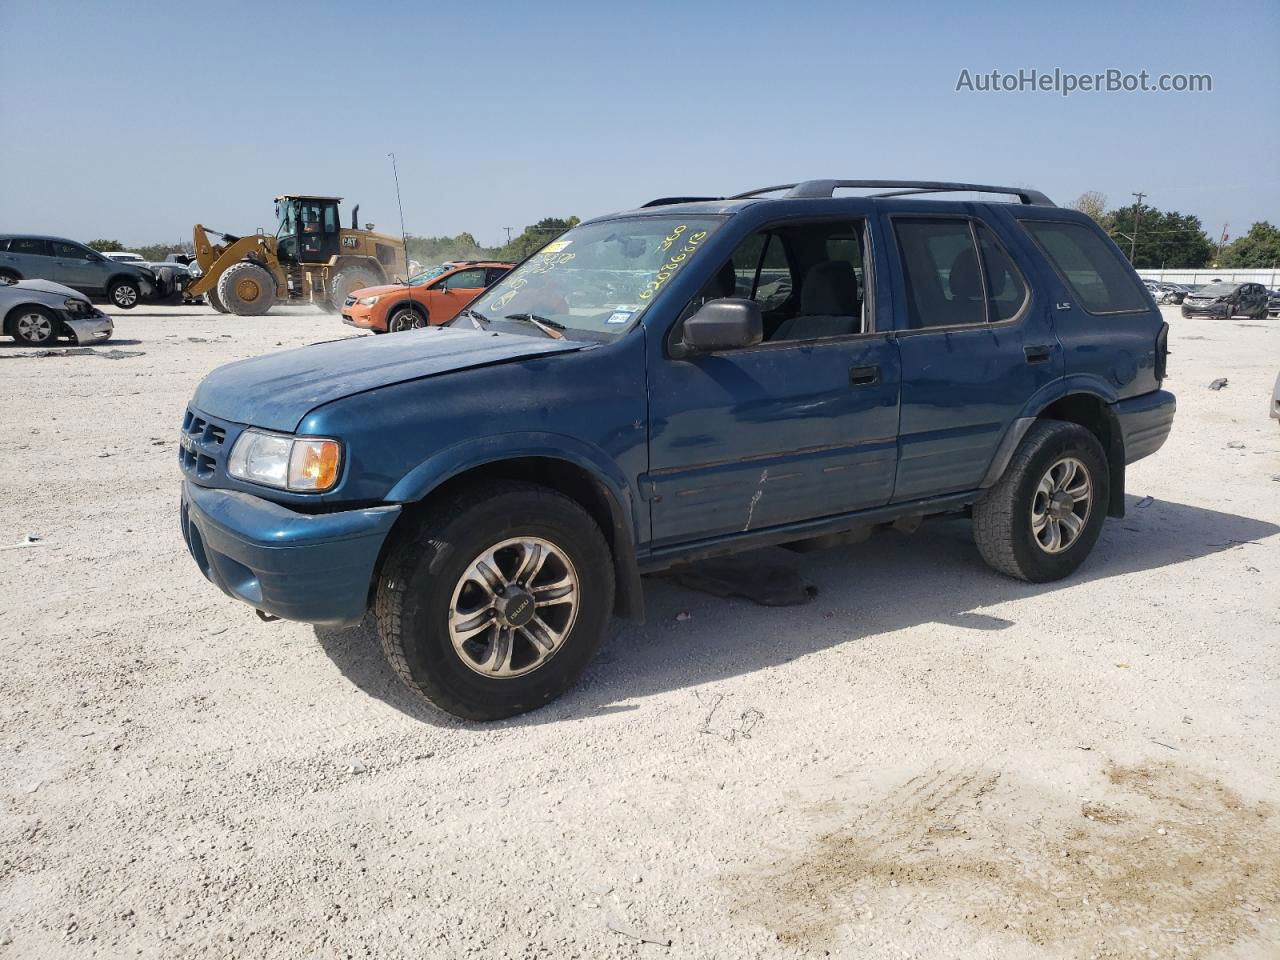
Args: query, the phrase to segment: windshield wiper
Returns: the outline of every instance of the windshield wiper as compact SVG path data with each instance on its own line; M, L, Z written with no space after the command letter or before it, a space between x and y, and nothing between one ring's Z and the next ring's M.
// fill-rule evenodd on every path
M554 320L531 313L526 313L507 314L504 319L524 321L532 324L549 337L555 339L563 339L563 332L567 327Z
M460 315L469 317L472 321L474 327L479 330L483 330L487 329L488 318L474 309L466 308L460 311Z

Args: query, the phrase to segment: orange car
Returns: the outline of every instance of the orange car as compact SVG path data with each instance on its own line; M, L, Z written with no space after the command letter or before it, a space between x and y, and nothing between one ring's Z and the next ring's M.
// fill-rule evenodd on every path
M396 332L448 322L483 291L512 269L514 263L498 261L451 261L432 267L409 279L406 283L381 285L354 290L346 299L342 311L343 322L356 327L372 330L376 333Z

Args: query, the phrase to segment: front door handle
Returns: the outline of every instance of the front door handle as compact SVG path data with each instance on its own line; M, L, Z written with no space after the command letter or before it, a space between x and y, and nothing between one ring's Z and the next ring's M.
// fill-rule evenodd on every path
M862 386L873 385L879 382L880 368L878 365L871 365L851 368L849 378L851 386Z
M1051 355L1051 349L1049 345L1024 346L1024 353L1026 360L1029 364L1035 364L1048 362Z

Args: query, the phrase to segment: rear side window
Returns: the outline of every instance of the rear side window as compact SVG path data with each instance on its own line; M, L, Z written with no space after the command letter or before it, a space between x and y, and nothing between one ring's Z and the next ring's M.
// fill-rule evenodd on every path
M987 318L983 283L972 230L967 219L929 219L912 218L896 221L895 231L903 268L907 297L907 329L985 324Z
M35 238L15 238L10 241L9 253L41 256L52 256L51 250L47 240Z
M1144 311L1149 309L1148 299L1130 265L1089 226L1068 222L1023 220L1022 225L1031 235L1062 277L1079 303L1091 314Z

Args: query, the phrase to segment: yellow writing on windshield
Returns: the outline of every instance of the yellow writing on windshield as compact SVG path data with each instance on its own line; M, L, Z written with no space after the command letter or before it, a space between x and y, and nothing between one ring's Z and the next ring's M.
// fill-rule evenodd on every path
M562 253L563 246L553 244L536 256L524 267L520 270L520 275L511 280L502 293L492 298L486 305L486 310L495 311L507 306L529 282L529 276L546 274L558 267L573 261L576 257L576 253Z
M638 295L641 300L646 301L656 294L698 248L699 244L706 237L706 231L698 231L688 236L684 243L659 269L654 277ZM687 227L682 224L674 229L659 245L659 250L668 251L684 233Z

